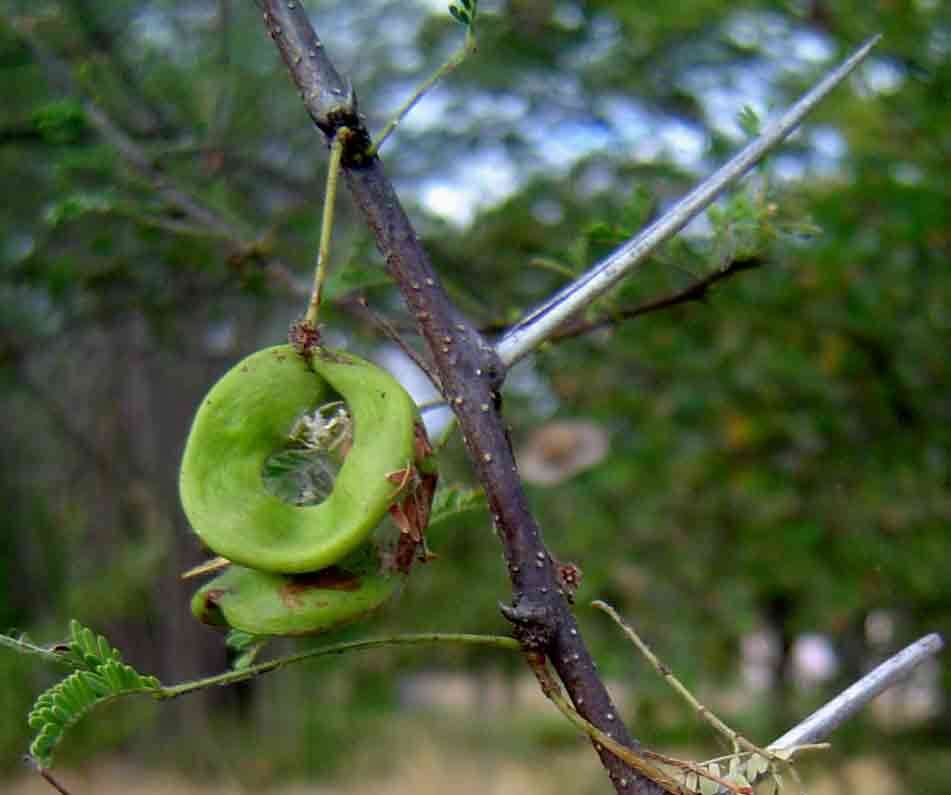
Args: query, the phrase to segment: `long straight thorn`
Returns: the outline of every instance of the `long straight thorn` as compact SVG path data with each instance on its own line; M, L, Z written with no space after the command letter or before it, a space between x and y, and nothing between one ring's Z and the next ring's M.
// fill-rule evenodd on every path
M794 131L806 115L857 67L881 38L880 34L867 40L853 55L832 71L778 118L766 124L760 135L683 198L652 224L613 252L583 275L533 311L505 333L494 347L502 361L509 366L539 346L552 335L559 326L603 294L644 261Z
M898 682L907 678L916 667L926 660L935 656L944 648L944 641L940 635L933 633L919 639L888 659L769 745L769 749L778 750L816 742L824 739L840 725L861 709L874 698Z

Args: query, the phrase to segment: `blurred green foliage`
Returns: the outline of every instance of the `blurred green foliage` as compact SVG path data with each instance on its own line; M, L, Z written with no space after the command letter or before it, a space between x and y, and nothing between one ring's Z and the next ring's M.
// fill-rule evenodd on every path
M951 187L951 10L943 3L508 1L480 5L479 52L421 103L382 154L454 300L483 327L499 331L652 218L866 35L886 34L874 55L765 166L586 315L600 320L678 290L741 257L758 265L716 285L703 300L622 322L549 346L511 374L504 404L517 445L552 418L585 418L608 430L611 450L600 464L553 487L530 486L530 498L555 553L585 571L578 602L581 622L605 673L634 685L638 735L691 733L689 715L667 720L674 699L586 602L603 597L624 611L686 682L710 690L737 682L742 638L765 626L784 643L773 686L745 718L767 735L779 731L818 698L782 685L792 641L803 631L827 634L839 654L839 685L923 631L951 631L951 372ZM137 665L171 682L225 666L223 639L191 623L178 573L201 559L176 502L177 462L192 412L209 384L244 353L283 338L289 321L301 312L316 246L325 154L251 3L12 2L0 26L0 167L9 200L0 204L0 400L3 406L0 613L4 624L55 641L73 616L103 632ZM156 713L155 736L138 736L141 752L164 751L203 771L228 742L222 724L266 727L274 755L303 770L340 765L358 727L383 729L404 672L429 668L520 671L519 660L459 651L392 651L277 676L262 685ZM311 17L340 69L350 75L374 130L460 42L453 18L416 3L315 3ZM495 606L508 589L487 515L473 511L433 528L438 561L420 571L398 604L367 629L505 631ZM380 341L352 299L359 292L401 329L411 327L360 218L342 198L333 247L328 333L367 351ZM13 764L26 746L28 696L48 684L43 674L4 654L0 764ZM951 732L951 715L945 705L895 758L915 768L917 790L930 789L909 754L938 754ZM145 160L146 172L89 116L93 102ZM472 486L460 444L445 453L444 481ZM231 232L208 229L187 212L182 196L215 212ZM895 631L876 645L865 630L874 611L887 611ZM317 724L296 706L327 697L335 722ZM862 746L886 751L868 723Z

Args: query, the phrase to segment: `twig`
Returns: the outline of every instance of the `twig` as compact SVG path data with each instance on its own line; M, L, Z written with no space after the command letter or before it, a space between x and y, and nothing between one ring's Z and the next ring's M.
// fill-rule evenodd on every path
M575 337L605 328L653 312L662 310L685 303L704 300L712 286L741 272L755 269L764 265L765 261L757 257L747 259L735 260L725 267L716 270L676 292L648 301L636 306L613 311L610 315L590 320L570 319L552 333L550 340L561 340Z
M16 29L44 65L52 78L69 94L77 98L87 119L105 140L112 146L138 176L148 182L169 205L176 208L197 225L205 229L207 235L227 240L237 251L247 250L254 245L244 231L167 178L146 151L118 126L100 105L90 99L73 78L67 65L41 44L26 25L18 25Z
M343 167L351 192L426 343L445 398L457 418L503 548L513 592L511 605L503 608L524 648L545 649L579 713L602 730L610 730L622 745L633 742L620 720L609 724L606 715L617 713L563 595L562 587L519 478L511 444L501 412L501 388L505 370L491 345L450 301L378 158L368 157L369 138L348 83L337 72L300 4L273 0L258 0L268 33L274 41L311 118L323 133L332 138L339 126L347 126L356 132L343 156ZM655 794L659 789L602 746L597 750L619 793Z
M160 686L154 689L143 689L137 692L151 695L159 699L169 699L212 686L223 686L253 678L308 659L390 646L448 644L487 646L509 651L521 651L521 645L513 637L496 635L461 633L415 633L345 642L311 649L274 659L248 667L174 685ZM22 654L40 657L46 661L62 665L70 665L69 659L56 651L42 647L24 639L0 634L0 645Z
M384 317L372 309L368 304L365 297L361 295L357 298L357 302L362 308L366 315L385 337L398 346L409 359L425 374L436 389L441 392L440 383L438 376L431 363L422 356L410 345L406 341L396 328ZM445 399L441 399L440 403L445 404Z
M581 716L572 706L562 693L560 685L554 678L549 670L544 656L540 655L526 654L526 659L537 679L543 693L571 723L585 733L595 742L605 747L613 754L666 791L675 795L684 795L683 789L663 771L644 761L642 748L635 750L620 744L611 735L595 726Z
M310 327L316 329L322 294L323 285L325 280L333 227L338 179L343 148L350 131L345 126L336 132L332 142L327 176L317 261L312 292L303 322Z
M44 769L38 768L39 775L51 785L61 795L70 795L69 791L63 785L58 782L48 770Z
M425 412L447 407L446 402L443 398L437 397L418 404L417 407L421 413L426 413Z
M41 657L44 661L62 665L69 665L68 660L64 659L62 655L53 650L37 645L23 638L18 638L11 636L0 634L0 646L4 646L18 653Z
M741 795L752 795L752 791L748 788L720 776L709 769L709 762L697 763L668 756L642 747L639 752L646 758L675 768L685 773L692 773L699 777L709 779L728 791Z
M444 63L425 81L415 90L413 94L398 110L384 128L378 137L371 145L367 153L371 157L376 155L389 136L393 133L403 119L432 87L442 78L462 64L468 56L476 51L476 43L474 37L467 31L463 46Z
M534 310L506 333L496 346L497 353L505 365L509 366L548 339L560 326L609 289L643 262L662 244L674 235L788 136L811 110L858 66L880 39L879 34L866 41L852 56L831 72L777 119L765 126L761 134L713 174L701 183L657 220L640 233L617 249L581 277Z
M528 656L529 664L536 676L544 694L569 721L596 742L606 747L609 751L668 792L674 795L686 795L685 790L664 771L646 761L651 760L709 779L736 795L751 795L745 789L728 780L717 775L702 765L668 756L640 747L632 749L620 744L607 732L602 731L579 715L562 693L560 686L551 674L543 657L539 655Z
M795 770L788 764L794 753L821 747L817 744L873 699L899 681L905 678L925 660L938 654L945 645L940 635L932 633L916 641L881 664L811 715L764 748L758 747L724 723L697 700L639 636L611 606L599 599L591 604L611 617L654 668L693 709L718 732L728 737L734 745L783 765L795 775Z
M167 134L174 129L170 118L171 108L166 104L161 104L147 92L130 61L124 56L120 43L128 40L124 36L113 31L99 16L100 5L88 0L68 0L73 12L69 24L77 27L93 52L106 57L110 74L118 78L118 82L124 87L134 111L149 117L145 123L152 131ZM136 126L140 129L144 126L137 120ZM130 22L128 16L123 24Z
M361 119L351 85L336 70L300 4L271 0L258 0L268 34L273 39L312 120L331 139L342 125L356 132L343 155L343 168L357 207L361 211L427 345L445 395L458 420L467 449L485 493L503 549L513 592L513 603L502 607L525 651L546 653L579 713L602 731L610 731L623 746L633 742L622 722L606 718L618 713L598 673L569 607L541 530L529 509L502 414L500 391L508 364L546 337L537 335L526 349L524 336L502 356L450 302L378 158L368 155L369 136ZM800 114L790 123L788 112L780 121L780 134L772 124L757 146L747 147L729 168L740 169L711 191L721 173L698 189L678 211L685 214L681 222L659 221L668 236L689 221L691 202L707 203L769 150L763 140L775 145L807 111L860 61L874 42L870 42L860 53L826 79L790 112ZM656 793L658 787L604 748L595 746L618 792ZM578 309L570 308L566 315L553 314L554 328ZM566 300L561 293L553 304L546 304L542 316Z
M231 565L231 561L224 557L218 556L192 567L179 575L180 580L185 580L215 572L224 569Z
M788 770L793 778L799 783L797 773L788 759L775 753L757 746L724 722L704 705L682 684L669 667L662 662L631 626L627 624L612 606L601 600L592 601L592 606L607 614L624 633L656 671L695 712L717 732L730 740L735 755L740 749L757 754Z
M174 698L208 687L229 685L250 679L308 659L388 646L442 644L457 644L487 646L510 651L520 651L520 645L511 637L503 636L457 633L418 633L341 643L300 652L253 665L239 670L227 672L171 686L163 686L150 694L161 700Z
M555 259L544 257L534 257L527 262L528 266L551 272L571 280L576 279L576 274L567 266Z

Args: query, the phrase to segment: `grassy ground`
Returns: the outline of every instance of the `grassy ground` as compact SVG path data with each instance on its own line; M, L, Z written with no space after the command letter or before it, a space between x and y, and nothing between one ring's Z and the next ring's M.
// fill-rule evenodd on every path
M360 748L333 774L316 776L306 781L282 782L264 759L258 759L245 748L241 763L223 767L213 776L200 778L179 769L147 767L120 757L99 758L84 768L58 770L57 775L73 795L346 795L516 795L539 793L546 795L593 795L612 791L590 748L581 740L561 738L547 746L541 742L530 748L517 738L507 750L505 737L477 736L471 724L462 732L447 728L442 720L394 718L391 737L381 738L382 748ZM854 758L836 769L830 758L802 771L809 795L895 795L903 790L894 773L873 757ZM23 774L3 789L10 795L50 795L54 791L37 776ZM696 751L681 749L671 752L686 758L698 756ZM787 793L798 792L791 783Z

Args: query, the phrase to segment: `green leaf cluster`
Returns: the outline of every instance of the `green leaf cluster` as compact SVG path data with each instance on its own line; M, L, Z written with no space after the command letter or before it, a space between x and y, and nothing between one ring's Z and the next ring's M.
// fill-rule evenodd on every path
M113 699L134 694L154 693L162 686L156 677L141 674L122 660L121 653L109 644L108 639L73 620L70 626L71 638L64 648L56 650L62 661L75 669L71 674L41 694L36 700L28 716L28 724L36 734L30 746L30 755L40 768L50 768L58 745L69 728L95 707Z
M51 102L34 111L32 121L38 131L47 142L54 144L68 144L77 142L86 129L85 115L79 103L71 98Z
M461 24L465 26L471 32L474 26L478 8L478 0L459 0L458 3L450 3L448 9L450 14Z
M430 515L430 526L438 524L465 512L485 509L485 496L483 488L467 488L458 484L442 486L435 494Z

